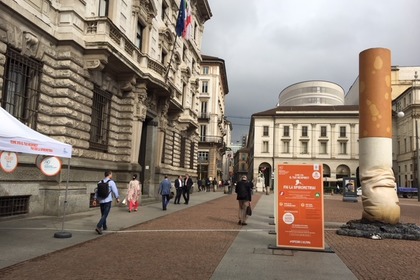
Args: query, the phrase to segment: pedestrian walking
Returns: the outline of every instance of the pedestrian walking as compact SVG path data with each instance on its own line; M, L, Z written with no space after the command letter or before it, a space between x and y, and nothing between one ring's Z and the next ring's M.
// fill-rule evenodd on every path
M210 188L212 179L211 177L208 177L205 182L205 192L210 192Z
M177 179L176 179L174 183L176 191L176 194L174 204L180 204L180 201L181 195L183 192L183 184L182 177L180 174Z
M167 206L169 203L169 199L171 187L171 182L167 177L166 174L164 180L160 183L159 192L159 193L162 197L162 208L165 212L167 210Z
M99 202L101 214L101 217L95 229L97 233L101 235L103 230L107 230L108 228L107 222L107 218L110 212L113 199L113 195L116 199L116 202L119 203L119 195L118 190L116 184L112 179L112 171L104 171L105 178L98 183L98 187L95 191L93 206L96 206ZM105 194L104 196L102 188L106 189L105 190Z
M141 185L139 181L137 180L137 176L138 175L134 174L131 181L129 182L127 190L127 198L129 209L128 211L130 212L134 210L134 211L138 211L139 203L140 205L141 189Z
M197 181L198 190L200 193L203 189L203 183L202 179L199 178Z
M247 176L243 175L241 181L237 182L235 189L236 195L237 193L237 198L239 207L238 212L239 222L238 220L238 225L247 225L246 220L247 220L247 216L246 211L247 207L250 206L252 195L253 184L247 180Z
M190 192L193 185L193 180L188 176L190 175L186 174L184 181L183 193L184 203L188 205L190 197Z
M213 192L215 192L217 190L218 182L216 178L217 177L215 177L212 183L213 185Z

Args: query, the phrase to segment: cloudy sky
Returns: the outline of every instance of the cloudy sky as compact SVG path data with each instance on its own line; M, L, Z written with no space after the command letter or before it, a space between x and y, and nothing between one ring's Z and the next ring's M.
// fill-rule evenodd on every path
M224 59L227 71L229 90L226 100L226 115L233 124L233 144L249 131L250 116L254 113L264 111L275 107L280 92L289 85L306 80L325 80L340 84L346 93L358 75L359 52L369 48L382 47L391 49L392 65L407 66L420 66L420 0L354 0L350 1L332 0L208 0L213 16L205 25L202 53Z

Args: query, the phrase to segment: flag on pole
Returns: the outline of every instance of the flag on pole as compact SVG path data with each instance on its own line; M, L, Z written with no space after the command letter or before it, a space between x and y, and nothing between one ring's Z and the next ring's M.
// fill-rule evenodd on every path
M192 21L191 8L187 0L185 0L186 10L186 17L184 30L182 36L184 38L188 40L190 39L191 27Z
M176 24L176 32L177 36L182 36L184 32L185 28L186 18L186 0L181 0L179 9L178 16Z

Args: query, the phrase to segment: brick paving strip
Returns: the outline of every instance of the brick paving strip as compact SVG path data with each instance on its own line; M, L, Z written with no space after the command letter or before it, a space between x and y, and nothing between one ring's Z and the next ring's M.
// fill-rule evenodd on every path
M247 228L238 225L236 195L230 195L198 205L128 228L123 231L115 233L108 233L99 238L29 260L0 270L0 279L51 279L55 278L64 279L209 279L240 230ZM261 195L256 193L253 198L253 205L256 205ZM181 207L183 206L170 204L169 207Z

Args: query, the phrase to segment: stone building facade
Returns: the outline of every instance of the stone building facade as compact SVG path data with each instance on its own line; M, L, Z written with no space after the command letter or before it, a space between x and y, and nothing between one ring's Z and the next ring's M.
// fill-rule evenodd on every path
M359 157L358 141L359 137L359 120L358 105L345 105L344 91L341 86L331 82L314 80L297 83L286 88L280 93L277 107L261 112L252 115L250 126L250 133L247 147L250 153L249 158L250 171L248 175L252 178L263 177L265 186L274 186L276 169L279 164L309 164L318 163L323 164L324 186L335 188L335 184L341 184L342 178L355 176L358 165Z
M201 74L199 82L199 105L200 109L199 114L199 141L198 146L199 178L204 179L211 177L212 179L216 178L217 181L227 180L229 176L228 168L229 164L226 152L229 146L225 143L230 143L232 127L230 122L226 119L225 98L229 91L227 79L227 74L224 60L213 56L203 55L201 65Z
M70 162L70 177L66 178L67 162L63 162L63 171L55 177L45 177L36 167L34 157L27 155L19 155L19 166L15 173L0 173L0 196L6 199L23 196L27 198L27 214L60 215L65 196L65 186L68 179L67 213L89 210L97 180L101 180L105 169L113 170L115 180L123 194L133 172L139 174L143 187L143 196L157 198L157 188L165 174L174 179L178 175L188 173L193 177L197 177L198 125L198 78L200 74L201 44L205 23L212 15L207 0L190 1L192 16L190 40L175 36L175 28L179 7L179 0L123 0L119 1L97 0L92 1L70 0L55 1L47 0L2 0L0 4L0 101L3 108L33 129L73 146L73 156ZM3 215L14 215L8 209Z

